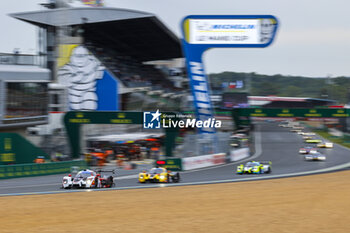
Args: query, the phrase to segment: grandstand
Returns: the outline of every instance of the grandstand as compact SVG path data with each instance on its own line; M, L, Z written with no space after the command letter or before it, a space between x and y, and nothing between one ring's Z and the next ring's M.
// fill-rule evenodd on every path
M0 132L18 132L23 133L23 129L24 127L47 123L48 107L49 96L47 92L50 79L50 71L40 66L39 65L37 57L32 55L20 54L15 53L13 54L0 54Z
M68 154L63 126L61 122L64 113L71 110L79 110L114 111L118 110L137 111L146 111L159 109L161 111L176 111L180 109L189 92L183 67L178 65L183 56L180 40L154 15L150 13L131 10L103 7L71 7L61 1L42 5L48 8L38 11L14 13L9 16L39 27L39 38L38 36L40 60L51 72L50 82L48 86L50 103L48 107L49 114L48 125L42 125L29 128L27 131L37 135L45 135L37 145L49 154L57 151L64 154ZM108 134L138 132L138 127L128 127L96 125L87 125L82 130L82 134L87 137ZM91 63L80 68L76 65L84 60ZM80 74L83 78L78 81L63 81L68 77L72 80L77 80ZM95 80L85 82L80 80L87 80L94 76ZM73 59L79 59L78 63L73 64Z
M38 26L46 32L47 46L43 52L48 55L48 61L54 60L50 51L57 51L59 46L63 44L79 44L88 49L91 54L97 58L118 83L119 105L121 110L148 110L158 108L164 111L179 110L178 103L184 101L187 90L168 77L171 72L170 67L151 65L149 61L170 60L183 57L180 41L157 17L150 13L131 10L102 7L75 8L65 6L61 8L11 14L15 18ZM54 75L51 80L57 83L57 64L47 63ZM57 38L57 44L52 49L52 38Z

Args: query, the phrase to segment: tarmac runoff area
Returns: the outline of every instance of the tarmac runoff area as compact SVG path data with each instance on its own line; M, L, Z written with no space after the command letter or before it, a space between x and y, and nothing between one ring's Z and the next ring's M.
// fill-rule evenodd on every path
M0 197L1 212L0 225L1 232L125 232L221 232L303 232L350 232L350 170L338 172L290 178L231 183L147 189L116 190L103 192L86 192L42 195Z

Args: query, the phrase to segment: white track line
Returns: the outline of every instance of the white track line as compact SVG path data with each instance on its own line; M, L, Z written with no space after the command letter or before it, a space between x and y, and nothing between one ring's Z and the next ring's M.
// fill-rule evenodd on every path
M217 168L229 166L240 163L257 158L258 157L262 154L261 135L261 133L259 129L258 131L254 133L255 141L255 151L254 155L247 158L239 161L233 162L227 164L219 165L203 168L196 169L187 171L182 171L181 174L184 174L196 172L206 170L216 169ZM137 178L138 175L128 175L130 176L117 177L116 180L131 179ZM258 128L260 127L259 125Z
M181 174L186 173L184 174L191 173L206 170L217 169L215 168L230 166L247 161L248 160L254 159L260 156L262 152L261 137L260 126L258 126L258 131L254 132L255 144L255 150L256 150L254 155L245 159L238 161L226 164L203 168L187 171L181 172ZM4 187L0 187L0 189L21 188L39 187L44 186L58 186L62 183L51 183L49 184L28 185L27 185L8 187L10 186ZM132 175L128 175L114 178L114 180L137 179L136 178L138 177L137 173ZM140 186L133 186L134 188Z
M19 188L35 187L48 186L58 186L62 183L51 183L49 184L44 184L30 185L14 186L8 186L0 187L0 189L4 189Z
M260 156L262 152L261 137L260 127L259 125L257 126L258 130L254 132L255 144L255 150L256 150L253 156L247 158L242 160L226 164L203 168L188 171L184 171L180 173L182 174L192 173L194 172L219 168L220 167L232 166L232 165L244 162L248 160L251 160L256 158ZM32 185L12 186L0 187L0 189L13 188L28 188L32 187L49 186L58 186L62 184L60 183L51 183L49 184L42 184ZM114 178L114 180L137 179L136 178L138 177L137 173L132 175L127 175L119 177Z
M36 192L20 193L4 194L0 194L0 197L5 196L35 195L46 194L70 193L75 192L86 192L97 191L120 190L132 189L153 188L165 187L182 186L195 185L212 184L234 182L249 181L270 179L277 178L283 178L297 176L308 175L339 170L344 169L350 167L350 162L344 164L338 165L332 167L309 171L291 173L275 175L269 175L257 177L248 177L236 179L229 179L213 181L208 181L192 182L172 184L161 184L142 186L134 186L104 189L94 190L96 189L80 190L71 190L67 191L67 190L44 192ZM226 166L242 162L248 160L254 159L261 155L262 151L261 142L261 135L259 130L256 135L255 145L256 147L256 151L254 155L244 160L233 163L208 168L200 169L200 170L204 170L213 169L219 167ZM196 171L200 171L198 170L187 171L187 173ZM127 176L125 176L125 179L128 179ZM345 148L349 150L349 148L343 147ZM124 177L119 177L120 179Z
M78 190L63 190L59 191L39 192L16 193L4 194L0 194L0 197L7 196L35 195L52 194L66 193L79 192L90 192L114 190L140 189L145 188L150 188L171 187L178 186L201 185L210 184L227 183L232 182L251 181L262 180L276 178L284 178L293 176L297 176L314 174L318 173L334 171L346 168L350 166L350 162L345 164L335 166L328 168L320 169L312 171L300 172L284 174L276 175L272 175L257 177L249 177L237 179L231 179L212 181L190 182L185 183L169 184L161 184L142 186L134 186L114 188L105 189L101 189L95 190L96 189Z
M240 163L250 160L252 160L260 156L262 153L261 137L260 126L258 126L259 130L256 130L258 131L254 133L255 143L255 152L253 156L249 156L248 158L226 164L209 167L192 170L186 171L181 172L181 174L186 173L184 174L189 173L206 170L215 169L221 167L229 166Z
M63 183L50 183L48 184L38 184L30 185L14 186L6 186L0 187L0 189L4 189L19 188L28 188L33 187L50 186L58 186L62 184ZM138 178L137 177L137 175L135 174L133 175L127 175L119 177L114 178L114 180L132 179Z

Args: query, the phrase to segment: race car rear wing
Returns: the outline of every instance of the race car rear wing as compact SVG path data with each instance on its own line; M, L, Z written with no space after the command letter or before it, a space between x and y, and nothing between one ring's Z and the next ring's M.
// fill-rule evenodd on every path
M266 164L272 165L272 162L270 161L260 161L261 164L265 164L268 165Z
M93 170L97 173L106 173L111 172L112 174L116 174L116 170L118 169L111 170L107 170L97 169L98 170Z

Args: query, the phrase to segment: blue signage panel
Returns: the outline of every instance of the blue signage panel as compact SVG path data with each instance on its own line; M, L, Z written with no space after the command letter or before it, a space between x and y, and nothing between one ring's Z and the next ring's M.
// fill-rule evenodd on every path
M182 29L183 37L182 41L189 78L197 119L201 120L205 120L209 118L214 118L213 109L210 99L210 88L202 60L202 56L205 51L210 48L227 48L242 47L261 48L269 46L272 42L276 34L278 22L274 16L268 15L191 15L184 18L182 22ZM200 128L199 133L215 133L215 128Z
M96 94L98 98L97 105L97 111L115 111L120 110L119 108L118 81L112 76L108 70L104 70L103 77L102 79L98 80L97 79L96 90Z

